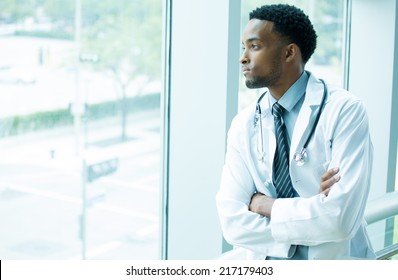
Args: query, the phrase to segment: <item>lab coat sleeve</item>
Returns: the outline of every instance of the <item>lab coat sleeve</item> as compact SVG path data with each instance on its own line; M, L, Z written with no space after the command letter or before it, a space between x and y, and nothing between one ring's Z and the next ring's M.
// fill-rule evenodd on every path
M216 197L218 211L223 232L225 239L232 245L244 248L265 256L270 255L282 257L287 257L290 244L276 243L272 237L269 219L265 217L249 211L249 206L252 196L255 192L255 188L253 180L248 168L243 158L242 148L243 146L242 123L235 118L228 133L228 140L226 156L222 176L220 189Z
M352 238L355 234L363 221L364 212L370 186L370 176L372 167L373 149L369 134L368 121L364 107L358 99L345 105L339 112L334 112L337 121L325 124L333 127L332 137L333 141L333 146L331 150L331 161L328 168L339 167L341 178L339 182L333 185L328 196L321 194L306 198L282 199L276 199L272 209L271 220L272 236L280 242L313 246L328 242L336 242Z

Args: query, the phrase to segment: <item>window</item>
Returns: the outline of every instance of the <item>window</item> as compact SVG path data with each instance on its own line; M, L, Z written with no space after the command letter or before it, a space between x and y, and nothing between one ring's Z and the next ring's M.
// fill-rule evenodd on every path
M156 259L160 257L159 246L160 160L160 93L162 10L162 0L132 1L128 0L24 1L7 0L0 3L0 154L0 259Z

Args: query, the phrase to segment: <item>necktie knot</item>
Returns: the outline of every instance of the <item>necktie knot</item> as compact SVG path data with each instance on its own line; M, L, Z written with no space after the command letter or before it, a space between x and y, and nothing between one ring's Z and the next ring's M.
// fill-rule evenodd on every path
M275 102L272 108L272 113L275 118L282 118L283 113L285 109L284 108L284 107L277 102Z
M284 107L277 102L273 105L272 109L272 113L274 117L274 119L276 126L280 126L284 124L283 115L284 111L285 111ZM280 124L277 124L278 123Z

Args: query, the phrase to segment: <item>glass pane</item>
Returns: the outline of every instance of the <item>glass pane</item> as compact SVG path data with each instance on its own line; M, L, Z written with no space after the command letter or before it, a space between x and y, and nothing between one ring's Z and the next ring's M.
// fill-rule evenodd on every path
M344 41L345 33L343 24L344 16L344 0L335 1L335 0L316 1L312 0L287 0L283 1L261 0L244 0L242 3L242 12L241 25L243 30L249 19L249 13L257 7L267 4L274 4L285 3L297 6L303 10L309 17L317 33L318 37L317 47L314 54L306 65L306 69L312 72L318 77L326 80L327 82L341 86L344 86ZM239 109L243 109L251 103L255 101L264 89L246 89L243 75L241 77L240 84Z
M65 0L53 1L5 0L0 2L0 221L0 259L158 259L159 255L160 154L160 87L162 15L162 0L131 1L127 0Z

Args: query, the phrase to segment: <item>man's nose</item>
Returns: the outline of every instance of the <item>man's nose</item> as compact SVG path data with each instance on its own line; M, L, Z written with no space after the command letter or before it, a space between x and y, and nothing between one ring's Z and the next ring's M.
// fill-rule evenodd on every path
M243 52L240 58L240 63L243 65L248 64L250 60L249 59L246 53L246 51L243 51Z

